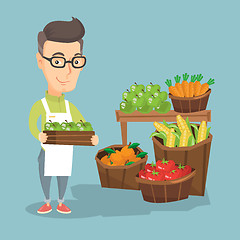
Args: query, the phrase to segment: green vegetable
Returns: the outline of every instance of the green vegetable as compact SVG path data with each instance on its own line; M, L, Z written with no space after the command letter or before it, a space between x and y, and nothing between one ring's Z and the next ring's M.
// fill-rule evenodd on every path
M168 124L169 125L165 120L164 121L163 119L163 124L167 127L169 128Z
M163 139L164 145L166 145L167 137L166 133L162 131L158 132L155 132L151 134L150 138L154 136L158 137L162 139Z
M191 135L193 134L192 131L191 127L188 116L186 119L186 123L190 131Z
M176 136L175 141L175 146L178 147L179 147L180 139L180 135L178 133L174 132L171 133Z
M210 131L211 127L210 126L207 130L206 136L206 140L208 138Z
M188 146L192 146L195 145L195 139L193 135L191 135L188 140Z
M168 127L171 129L171 128L175 128L174 129L179 135L180 136L181 136L181 132L177 125L173 123L171 125L170 123Z

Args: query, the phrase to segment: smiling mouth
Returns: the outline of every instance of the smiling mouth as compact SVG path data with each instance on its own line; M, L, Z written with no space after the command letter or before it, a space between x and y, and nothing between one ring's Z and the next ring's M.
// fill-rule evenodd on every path
M69 81L64 82L60 81L56 76L57 81L61 83L62 84L66 84L67 82L71 82Z

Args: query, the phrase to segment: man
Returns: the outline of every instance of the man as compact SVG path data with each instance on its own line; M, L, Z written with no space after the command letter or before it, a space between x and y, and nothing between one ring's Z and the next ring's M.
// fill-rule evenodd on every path
M45 197L45 204L37 210L39 214L43 214L51 212L52 208L50 204L50 184L52 176L57 176L59 195L57 211L66 214L71 213L71 211L67 206L63 204L68 178L71 174L72 166L73 146L65 145L58 145L44 144L48 137L43 131L45 122L51 121L63 123L66 120L70 122L77 122L81 120L85 122L84 118L75 106L71 103L64 99L64 92L69 92L75 89L79 75L86 63L86 57L82 55L83 45L83 37L85 33L84 25L77 19L73 17L72 21L56 21L48 23L43 31L39 32L38 37L38 52L36 55L38 66L43 72L48 84L48 91L46 91L45 97L34 104L31 110L29 118L29 127L33 136L41 142L41 150L38 158L39 164L39 172L41 184ZM98 136L94 135L91 140L93 145L98 145ZM37 121L41 114L41 125L42 131L40 132L37 127Z

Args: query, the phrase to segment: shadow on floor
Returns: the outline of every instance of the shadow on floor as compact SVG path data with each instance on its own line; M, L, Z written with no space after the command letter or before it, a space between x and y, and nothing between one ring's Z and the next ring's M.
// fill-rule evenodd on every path
M160 203L158 204L145 202L142 197L141 191L112 189L102 188L101 185L93 184L81 184L71 187L72 195L77 200L66 200L65 203L72 211L72 213L67 215L61 214L56 211L57 202L55 201L52 202L53 211L48 214L41 215L37 213L37 209L44 203L42 202L35 203L26 207L26 211L31 214L49 218L85 218L99 216L107 217L120 216L125 216L148 215L152 212L157 211L189 211L197 207L203 206L210 205L210 202L207 191L204 197L192 196L185 200L175 202L167 203Z

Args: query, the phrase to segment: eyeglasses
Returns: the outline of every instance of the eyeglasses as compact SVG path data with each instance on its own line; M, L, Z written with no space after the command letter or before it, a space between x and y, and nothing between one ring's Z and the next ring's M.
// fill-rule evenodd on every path
M43 58L49 61L53 67L58 68L64 68L66 64L67 63L71 63L72 67L77 68L81 68L85 66L86 62L86 57L82 56L73 57L71 61L67 61L64 57L54 57L48 58L44 56L43 57Z

